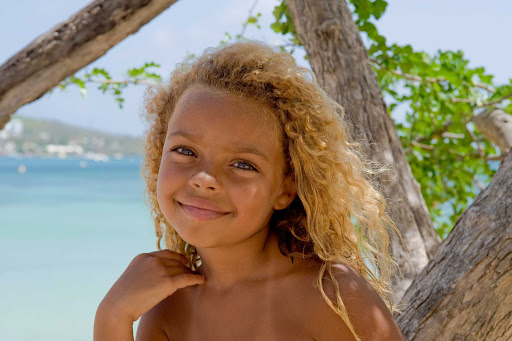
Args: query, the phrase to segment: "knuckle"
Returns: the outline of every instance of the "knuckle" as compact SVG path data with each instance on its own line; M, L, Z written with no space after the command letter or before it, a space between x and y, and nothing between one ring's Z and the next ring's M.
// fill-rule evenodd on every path
M162 267L162 264L158 257L149 257L144 260L144 261L146 265L147 266L152 269L158 268Z
M162 264L161 260L157 257L151 257L148 259L148 263L149 261L151 265L155 266L160 265Z
M140 254L139 254L133 258L133 260L134 262L138 262L144 259L147 255L148 254L142 253Z

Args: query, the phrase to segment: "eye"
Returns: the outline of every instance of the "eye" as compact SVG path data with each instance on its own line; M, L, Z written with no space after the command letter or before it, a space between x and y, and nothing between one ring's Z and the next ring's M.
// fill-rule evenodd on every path
M171 151L186 156L194 156L194 152L190 149L183 146L177 146L173 148L172 147ZM246 171L254 171L258 172L258 170L250 163L246 161L240 160L235 163L235 165L238 164L245 165L245 167L235 167L237 168ZM186 152L188 151L189 153Z
M172 149L171 150L171 151L175 151L179 154L187 156L192 156L192 155L183 153L177 150L181 149L186 151L190 151L193 155L194 153L191 150L185 147L181 146L178 146Z
M246 166L250 168L247 168L235 167L238 168L242 170L253 171L257 171L257 169L251 164L245 161L239 161L235 164L241 164Z

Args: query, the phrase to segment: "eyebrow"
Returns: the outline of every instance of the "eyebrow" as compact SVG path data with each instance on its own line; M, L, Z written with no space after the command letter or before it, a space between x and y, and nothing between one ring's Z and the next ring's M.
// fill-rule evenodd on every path
M233 147L230 147L226 149L228 151L234 153L248 153L257 155L261 157L267 161L268 162L270 162L269 158L262 152L258 149L254 147L248 146L237 146ZM169 135L169 138L173 136L181 136L190 140L194 142L198 142L196 141L201 138L201 136L197 136L186 132L181 130L179 130L174 132Z

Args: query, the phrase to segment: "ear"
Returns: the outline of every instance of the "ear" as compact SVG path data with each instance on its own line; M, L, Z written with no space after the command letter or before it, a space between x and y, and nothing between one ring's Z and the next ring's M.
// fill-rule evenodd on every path
M291 203L294 199L296 195L296 188L295 177L293 173L284 178L281 187L281 193L277 197L274 203L274 210L281 210L287 208Z

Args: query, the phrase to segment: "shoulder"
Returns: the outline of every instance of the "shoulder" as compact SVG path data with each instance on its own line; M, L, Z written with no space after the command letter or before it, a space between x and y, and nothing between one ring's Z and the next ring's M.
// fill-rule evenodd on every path
M135 341L143 341L147 340L156 341L165 341L174 340L173 335L178 335L181 331L180 327L183 326L183 318L188 312L188 308L189 306L184 298L188 292L187 288L183 288L164 299L141 316L137 330Z
M362 341L398 341L404 339L390 311L380 296L366 280L354 269L346 264L336 264L332 266L332 270L340 290L340 296L347 310L349 318L356 332ZM336 339L340 339L344 336L352 340L353 337L350 331L341 318L336 314L323 298L318 288L314 288L318 292L314 297L312 304L315 314L315 318L318 322L316 331L319 339L323 340ZM323 288L326 295L332 300L336 300L335 295L335 289L331 282L324 279L323 284Z
M163 323L165 312L165 307L164 302L161 302L155 306L142 315L139 321L136 333L135 341L144 341L148 340L163 341L168 341L169 339L163 327Z

